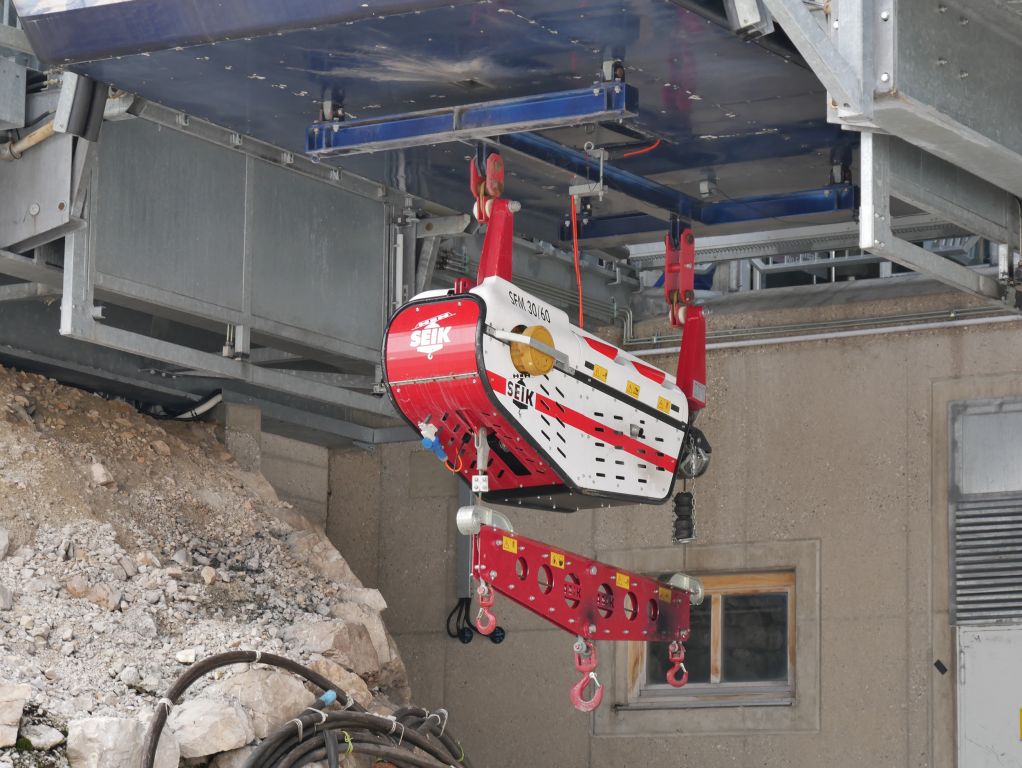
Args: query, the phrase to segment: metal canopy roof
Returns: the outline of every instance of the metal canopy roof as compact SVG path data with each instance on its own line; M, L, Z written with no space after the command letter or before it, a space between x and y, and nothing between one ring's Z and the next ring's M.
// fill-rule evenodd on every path
M598 78L603 60L620 58L627 68L627 82L639 90L639 115L622 126L558 129L545 134L577 149L586 141L641 146L653 138L664 139L654 152L614 161L615 166L697 196L699 180L714 176L722 199L816 188L828 183L833 156L849 152L857 137L825 121L825 90L798 58L777 53L777 48L744 41L704 16L708 4L660 0L480 2L370 2L231 0L201 6L184 0L20 0L24 26L42 59L56 63L75 63L73 68L133 93L293 151L303 151L306 126L318 118L323 99L343 104L348 115L361 118L580 88ZM469 209L466 162L470 147L453 143L375 155L329 161L453 208ZM556 241L570 174L517 158L509 163L508 194L526 206L519 224L529 235ZM627 198L612 193L597 213L605 216L638 210ZM810 221L848 220L848 212L813 217ZM767 220L751 226L762 229L781 222Z

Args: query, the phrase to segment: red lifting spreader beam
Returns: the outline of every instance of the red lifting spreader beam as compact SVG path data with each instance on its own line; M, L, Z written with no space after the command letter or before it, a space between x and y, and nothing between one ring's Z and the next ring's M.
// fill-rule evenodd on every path
M585 675L572 689L572 702L581 711L590 711L599 705L603 690L595 676L596 658L594 640L670 642L670 656L673 664L666 681L678 688L687 682L682 643L689 636L690 592L489 525L481 525L472 542L472 575L480 581L479 593L480 612L475 624L481 633L490 634L497 623L491 610L495 591L578 637L575 647L575 667ZM591 700L583 700L583 692L591 680L597 686Z

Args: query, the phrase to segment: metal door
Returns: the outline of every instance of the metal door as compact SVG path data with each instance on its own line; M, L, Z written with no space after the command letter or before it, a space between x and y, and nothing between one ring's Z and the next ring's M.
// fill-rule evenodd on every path
M958 768L1004 768L1008 766L1022 766L1022 627L959 627L957 636L959 652L958 705Z

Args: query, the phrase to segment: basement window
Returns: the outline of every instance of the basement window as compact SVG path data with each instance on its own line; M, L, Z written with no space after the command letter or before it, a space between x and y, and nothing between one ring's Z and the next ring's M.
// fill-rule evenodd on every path
M669 686L665 678L670 665L666 643L633 644L637 663L631 667L639 678L632 683L632 705L658 708L767 705L789 705L793 702L795 687L795 575L793 571L704 575L700 577L704 585L705 597L701 605L692 607L690 619L691 636L685 644L688 684L680 689ZM667 579L671 574L661 574L658 578Z

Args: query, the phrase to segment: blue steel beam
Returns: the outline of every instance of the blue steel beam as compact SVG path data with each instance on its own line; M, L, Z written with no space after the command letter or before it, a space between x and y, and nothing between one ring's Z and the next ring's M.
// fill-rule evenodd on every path
M853 210L858 207L858 189L850 184L836 184L823 187L793 192L731 199L703 205L697 218L702 224L710 225L795 216L844 210Z
M731 199L716 203L707 203L677 190L644 177L604 164L603 181L606 186L668 216L675 214L684 219L709 225L740 222L852 209L857 205L856 189L850 184L831 185L819 188L788 193ZM503 135L494 141L500 145L586 178L596 181L600 174L599 164L582 153L542 136L529 133ZM635 226L638 232L650 231L657 216L637 215L628 217L619 217L609 225L619 229Z
M312 123L306 131L306 154L321 158L493 137L508 133L538 130L575 125L584 122L620 119L636 115L638 98L636 89L619 82L605 82L585 88L526 97L411 113L398 116Z
M657 211L668 215L675 214L686 220L697 220L702 203L697 199L659 183L605 164L603 170L603 181L606 186L622 193ZM600 167L598 162L591 159L584 154L543 136L532 133L517 133L502 136L493 140L500 145L594 181L600 179Z

